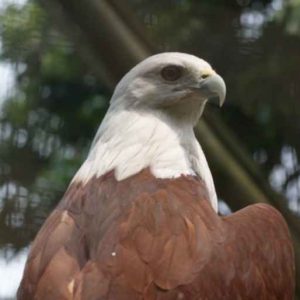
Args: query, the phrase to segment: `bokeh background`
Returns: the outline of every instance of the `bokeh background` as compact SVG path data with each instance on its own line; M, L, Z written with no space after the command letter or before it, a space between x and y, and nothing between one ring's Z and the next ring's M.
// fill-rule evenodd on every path
M227 214L253 203L264 202L272 204L282 212L288 223L294 242L296 254L296 267L300 270L300 24L300 0L163 0L159 1L143 0L0 0L0 299L13 299L20 279L30 243L46 217L60 199L72 177L86 156L92 138L106 111L114 85L128 69L147 56L161 51L181 51L197 55L210 62L227 83L228 93L226 102L222 110L209 106L196 128L196 134L205 151L211 167L220 199L221 213ZM300 300L300 286L298 285L296 298ZM299 270L297 280L300 284Z

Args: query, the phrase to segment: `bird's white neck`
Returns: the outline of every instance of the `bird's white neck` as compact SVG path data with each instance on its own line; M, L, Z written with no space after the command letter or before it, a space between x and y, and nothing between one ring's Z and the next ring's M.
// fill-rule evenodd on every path
M158 178L175 178L185 175L200 176L205 182L207 186L211 202L215 210L217 210L217 199L211 173L202 150L194 135L192 125L186 125L182 124L178 125L173 121L158 113L143 111L137 111L124 110L117 112L108 112L97 133L89 154L86 160L75 176L73 181L79 181L86 182L94 176L99 177L114 169L116 179L120 181L138 173L145 168L149 168L154 176Z

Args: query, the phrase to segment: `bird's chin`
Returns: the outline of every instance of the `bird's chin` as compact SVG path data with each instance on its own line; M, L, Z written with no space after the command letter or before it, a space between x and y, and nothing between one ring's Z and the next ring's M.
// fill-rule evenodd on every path
M193 93L189 93L184 95L184 97L172 98L171 101L165 101L163 105L159 107L164 110L168 115L177 120L186 121L194 126L198 121L203 112L207 99L204 99Z

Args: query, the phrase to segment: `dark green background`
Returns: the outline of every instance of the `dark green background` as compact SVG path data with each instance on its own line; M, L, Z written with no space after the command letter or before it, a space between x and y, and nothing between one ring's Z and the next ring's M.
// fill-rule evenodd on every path
M0 241L1 255L8 260L14 259L14 255L30 243L44 219L59 200L70 180L84 159L93 136L106 111L112 90L106 81L101 81L84 58L82 41L78 41L63 28L65 24L57 21L62 15L47 11L44 1L29 0L23 5L8 4L2 9L0 17L1 63L8 63L15 72L16 83L13 89L1 103L0 124ZM261 1L239 0L235 1L207 0L167 0L161 1L131 0L125 2L126 9L136 20L130 25L142 28L136 28L156 51L181 51L195 54L210 62L227 83L228 93L226 102L222 110L211 107L207 113L216 117L216 127L221 119L226 129L243 147L244 155L256 162L255 167L262 176L262 180L286 197L285 204L297 218L300 213L300 168L299 164L300 144L300 1ZM116 55L125 55L122 48L114 47L111 52L110 70L119 78L122 74L113 62ZM222 199L230 207L230 199ZM216 172L216 183L220 184Z

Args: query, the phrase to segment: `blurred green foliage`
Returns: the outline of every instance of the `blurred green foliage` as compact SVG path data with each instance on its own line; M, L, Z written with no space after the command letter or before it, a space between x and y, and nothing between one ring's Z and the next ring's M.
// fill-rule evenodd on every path
M10 5L1 13L0 20L1 25L0 32L2 45L1 54L1 61L10 62L16 73L16 86L14 91L2 105L0 119L1 128L0 135L0 183L3 190L0 215L0 246L11 243L18 247L24 246L32 237L48 212L58 200L87 152L90 141L107 108L108 102L108 93L82 65L74 52L74 46L53 27L47 14L33 0L22 6ZM20 197L20 191L27 196ZM36 215L36 219L31 218ZM17 225L21 222L22 226Z
M72 43L55 27L48 14L34 0L29 0L24 6L8 5L0 14L1 61L10 63L16 72L16 88L2 105L0 117L0 184L2 191L0 218L0 247L10 242L18 248L27 244L48 212L56 203L87 153L90 142L108 106L109 93L78 58L76 52L77 45ZM227 82L228 90L227 103L221 113L226 122L261 166L268 177L272 176L275 168L282 166L285 177L278 188L287 193L291 183L299 183L300 125L300 97L299 76L300 54L299 1L290 1L288 5L278 1L252 1L248 0L224 1L167 0L161 1L129 0L130 6L145 25L150 38L158 45L161 51L183 51L195 54L211 62ZM292 167L287 168L283 157L284 149L292 151L294 161Z

